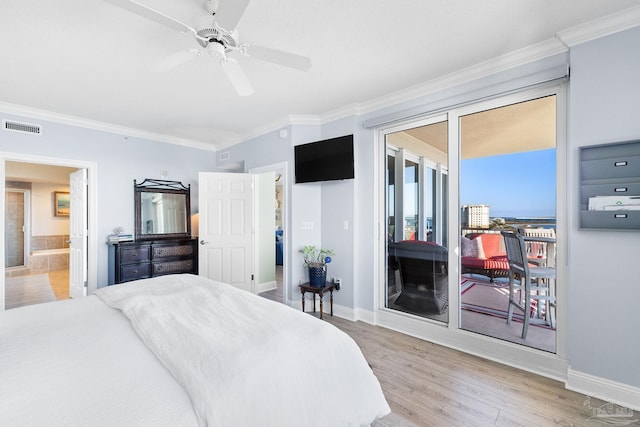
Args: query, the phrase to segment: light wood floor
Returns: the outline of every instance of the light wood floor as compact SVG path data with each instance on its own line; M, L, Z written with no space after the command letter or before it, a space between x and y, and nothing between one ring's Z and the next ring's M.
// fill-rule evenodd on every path
M586 396L565 389L562 383L415 338L380 327L325 315L324 319L347 333L356 341L380 382L385 395L394 413L419 426L571 426L602 425L587 419L593 415L589 407L585 406ZM604 402L592 398L591 405L598 406Z
M69 290L69 270L68 269L64 270L61 270L49 272L49 279L50 285L52 289L57 300L70 299Z

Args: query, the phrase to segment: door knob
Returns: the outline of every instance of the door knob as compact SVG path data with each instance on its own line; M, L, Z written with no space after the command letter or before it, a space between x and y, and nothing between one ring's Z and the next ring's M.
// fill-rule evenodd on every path
M209 243L203 240L201 240L200 243L202 245L208 244Z

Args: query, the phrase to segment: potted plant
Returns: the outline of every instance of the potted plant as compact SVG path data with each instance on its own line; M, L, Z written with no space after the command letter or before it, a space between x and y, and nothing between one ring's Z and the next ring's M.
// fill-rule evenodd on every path
M320 248L313 246L305 246L299 251L302 253L305 264L308 268L309 274L309 282L310 286L319 287L324 287L326 282L326 265L332 261L331 257L334 253L333 250Z

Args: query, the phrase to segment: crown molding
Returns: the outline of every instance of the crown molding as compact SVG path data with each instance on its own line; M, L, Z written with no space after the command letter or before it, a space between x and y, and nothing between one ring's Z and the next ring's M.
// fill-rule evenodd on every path
M570 47L616 33L635 27L640 26L640 6L635 6L616 13L557 32L557 36L566 46Z
M640 25L640 6L636 6L556 33L556 37L474 65L438 78L361 103L350 104L323 114L315 115L289 115L289 125L321 125L353 115L362 115L373 112L422 97L481 78L504 71L558 54L567 52L571 46L629 29ZM240 138L233 143L239 143L261 135L259 132L252 132L250 136ZM270 126L271 131L277 126Z
M364 114L377 111L395 105L429 95L485 77L561 53L567 52L567 48L557 39L553 38L471 66L443 76L369 101L360 105L360 114Z
M322 125L324 122L321 117L321 115L294 115L288 115L288 124L293 125Z
M554 38L498 57L423 83L400 90L366 102L349 104L323 114L313 115L289 115L285 125L323 125L346 117L362 115L413 100L422 97L471 81L557 54L567 52L567 47L559 40ZM282 127L284 123L280 122L253 131L234 141L226 141L223 145L227 147L250 140Z
M0 111L8 114L12 114L27 117L31 119L43 120L51 122L105 132L119 134L129 138L136 138L172 144L210 151L216 151L218 147L212 144L199 141L175 137L111 124L53 112L20 105L0 102Z

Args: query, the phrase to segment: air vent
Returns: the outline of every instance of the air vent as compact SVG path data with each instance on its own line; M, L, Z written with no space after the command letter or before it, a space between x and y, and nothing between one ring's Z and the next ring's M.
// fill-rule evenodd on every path
M42 131L40 126L31 124L17 122L13 121L3 120L3 127L5 130L32 134L41 135Z

